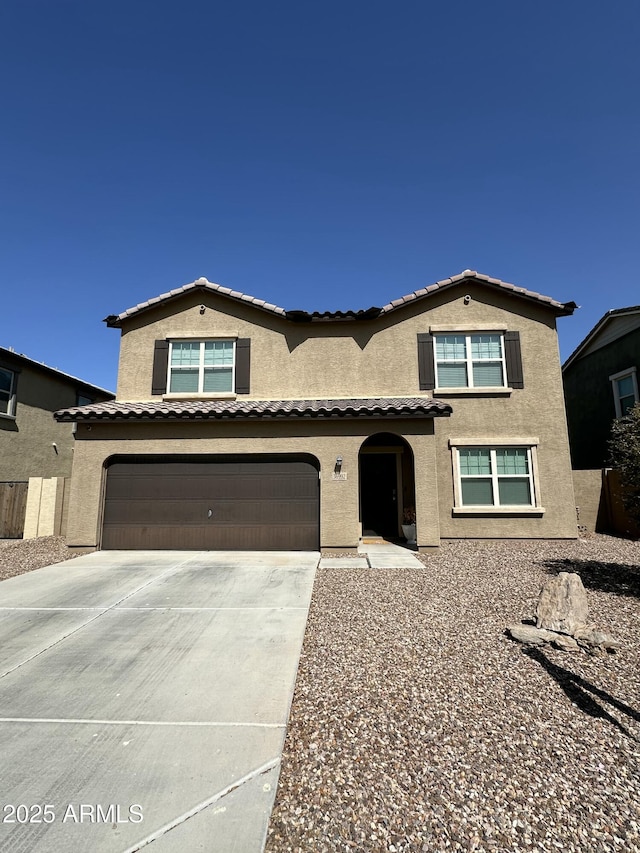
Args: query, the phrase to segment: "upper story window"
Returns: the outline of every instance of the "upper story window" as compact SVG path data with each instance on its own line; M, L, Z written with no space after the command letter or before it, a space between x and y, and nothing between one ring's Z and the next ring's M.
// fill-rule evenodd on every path
M609 377L612 384L616 414L617 418L624 417L639 399L636 369L637 368L633 367L615 374Z
M519 330L510 331L502 328L479 328L451 325L443 326L431 326L430 332L417 334L419 385L420 390L433 390L436 394L510 395L513 389L524 389L524 381Z
M17 376L15 372L4 368L0 368L0 414L9 417L15 417L16 409L16 382Z
M76 406L82 406L91 404L95 401L93 398L77 393L76 398Z
M161 339L154 342L151 394L155 395L174 394L184 396L250 394L251 339L247 338L222 338L203 340L193 339Z
M506 377L503 335L499 333L481 333L477 334L435 334L436 384L438 388L478 388L491 387L498 388L506 386Z
M168 393L204 393L234 392L235 340L214 340L212 341L170 341L168 385Z

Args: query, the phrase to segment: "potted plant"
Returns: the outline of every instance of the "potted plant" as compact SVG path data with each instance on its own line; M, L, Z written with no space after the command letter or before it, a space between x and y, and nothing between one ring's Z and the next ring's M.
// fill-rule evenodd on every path
M403 511L402 531L408 544L412 545L416 543L416 514L414 506L406 506Z

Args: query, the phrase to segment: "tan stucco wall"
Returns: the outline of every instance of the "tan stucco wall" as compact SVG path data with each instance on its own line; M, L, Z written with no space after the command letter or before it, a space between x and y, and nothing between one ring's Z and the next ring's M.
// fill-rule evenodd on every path
M296 324L217 294L194 292L126 321L122 336L117 397L123 401L162 400L150 394L154 340L176 337L251 337L251 395L241 400L405 396L433 396L419 391L417 335L436 326L462 325L467 329L509 329L520 333L525 388L494 394L437 394L452 404L453 416L432 421L355 420L280 422L151 423L94 425L91 433L80 423L69 514L69 533L73 544L88 546L98 542L103 464L109 455L124 453L223 453L308 452L319 458L323 473L331 471L337 455L343 456L347 482L323 480L321 506L322 544L326 547L353 547L359 535L358 451L363 440L373 432L392 431L405 436L414 453L419 545L437 544L438 538L571 538L578 535L554 313L539 304L475 284L466 283L372 321ZM537 438L538 484L544 513L533 515L453 515L452 453L449 438L494 439L496 444L531 437Z
M322 547L354 548L360 538L358 462L361 445L371 435L390 430L385 420L338 421L290 423L286 421L251 424L225 422L209 423L147 423L78 425L67 532L68 544L73 547L90 547L99 545L106 460L117 455L168 453L174 454L291 453L310 453L319 461L321 476L320 522ZM414 454L416 464L423 473L420 488L416 488L416 508L418 519L418 545L433 546L438 544L437 492L435 488L435 453L432 421L426 419L401 421L404 435ZM347 480L332 480L337 455L343 458L342 470L347 476Z
M592 533L596 530L603 497L603 469L594 470L573 470L573 477L576 505L579 525Z
M27 500L23 538L25 539L64 534L63 523L65 484L69 482L63 478L47 478L31 477L29 481L29 487Z
M521 331L523 351L528 351L526 368L537 394L540 387L534 375L560 382L554 371L559 367L558 348L553 314L544 308L499 292L489 292L477 285L462 285L424 301L413 303L377 320L370 321L297 324L216 294L192 293L135 317L124 324L121 342L117 395L120 400L159 400L151 394L153 347L155 339L190 337L251 337L251 395L242 399L288 399L337 397L406 396L419 394L416 334L427 331L430 324L496 325ZM469 305L464 304L465 293L473 296ZM201 304L207 305L204 314L199 313ZM541 363L537 359L542 352L544 357Z
M18 399L15 419L0 418L0 481L26 481L31 477L67 477L72 474L73 425L68 423L57 423L53 417L53 412L63 407L76 405L76 390L71 385L23 367L19 373L18 386Z
M483 303L473 289L461 287L460 296L430 313L429 319L432 324L464 323L480 327L500 324L520 332L524 388L513 390L510 395L483 395L471 396L448 394L444 398L454 407L450 420L436 420L436 445L441 516L441 537L446 538L468 537L475 538L513 537L570 538L577 536L577 529L557 335L553 319L541 308L504 297L498 299L495 306ZM537 438L540 501L546 512L541 516L453 516L451 510L453 502L452 457L448 439L461 437L478 439L495 437L495 443L522 438ZM465 306L462 297L463 290L473 295L470 304Z

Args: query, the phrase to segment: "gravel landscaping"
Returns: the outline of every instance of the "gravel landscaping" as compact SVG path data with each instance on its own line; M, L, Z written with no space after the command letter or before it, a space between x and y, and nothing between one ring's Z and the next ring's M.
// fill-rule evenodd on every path
M41 568L79 555L68 550L65 539L59 535L26 540L18 539L14 540L10 539L0 540L0 581L36 569Z
M384 851L388 853L437 853L441 851L541 851L545 853L640 853L640 544L598 535L573 542L446 543L435 553L420 556L424 569L318 569L285 744L282 769L265 853L322 853L326 851ZM592 624L621 641L621 651L599 657L520 645L505 636L506 625L532 618L542 583L558 571L577 571L586 587ZM61 536L30 540L0 540L0 580L71 557Z
M585 851L640 852L640 544L600 535L575 542L445 543L437 553L423 556L424 570L318 569L286 740L281 775L266 845L267 853L299 851L378 851L422 853L433 851ZM601 657L521 646L504 635L507 624L532 618L542 583L557 571L578 571L586 587L592 623L622 641L621 651Z

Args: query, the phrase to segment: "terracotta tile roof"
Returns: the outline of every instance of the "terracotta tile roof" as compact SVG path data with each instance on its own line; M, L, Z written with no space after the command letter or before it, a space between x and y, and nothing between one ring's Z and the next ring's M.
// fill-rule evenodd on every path
M387 313L417 299L421 299L434 293L448 288L464 281L475 283L486 284L547 305L562 314L571 314L577 306L575 302L562 303L540 293L523 288L496 278L490 277L473 270L465 270L459 274L443 280L438 281L433 284L391 302L386 305L381 309L381 313Z
M453 410L448 403L424 397L408 398L378 398L263 401L257 400L237 401L184 401L170 400L146 402L120 402L116 401L62 409L54 414L57 421L89 421L187 419L192 420L215 419L310 418L391 416L396 417L425 417L448 416Z
M392 301L381 308L373 307L362 310L311 312L300 310L287 310L268 302L214 283L202 278L141 303L117 315L111 315L104 319L109 327L120 327L123 321L153 307L164 303L176 297L194 290L216 293L247 304L294 322L303 322L368 320L391 312L411 302L422 299L465 281L494 287L542 304L547 306L559 314L571 315L577 306L574 302L562 303L542 294L482 274L471 270L466 270L459 274L442 280Z
M176 297L194 290L202 290L217 293L239 301L248 303L258 308L278 315L285 316L286 312L283 308L254 297L208 281L206 278L202 277L192 282L141 303L130 308L118 315L111 315L104 319L108 326L120 326L121 322L143 311L166 302Z

